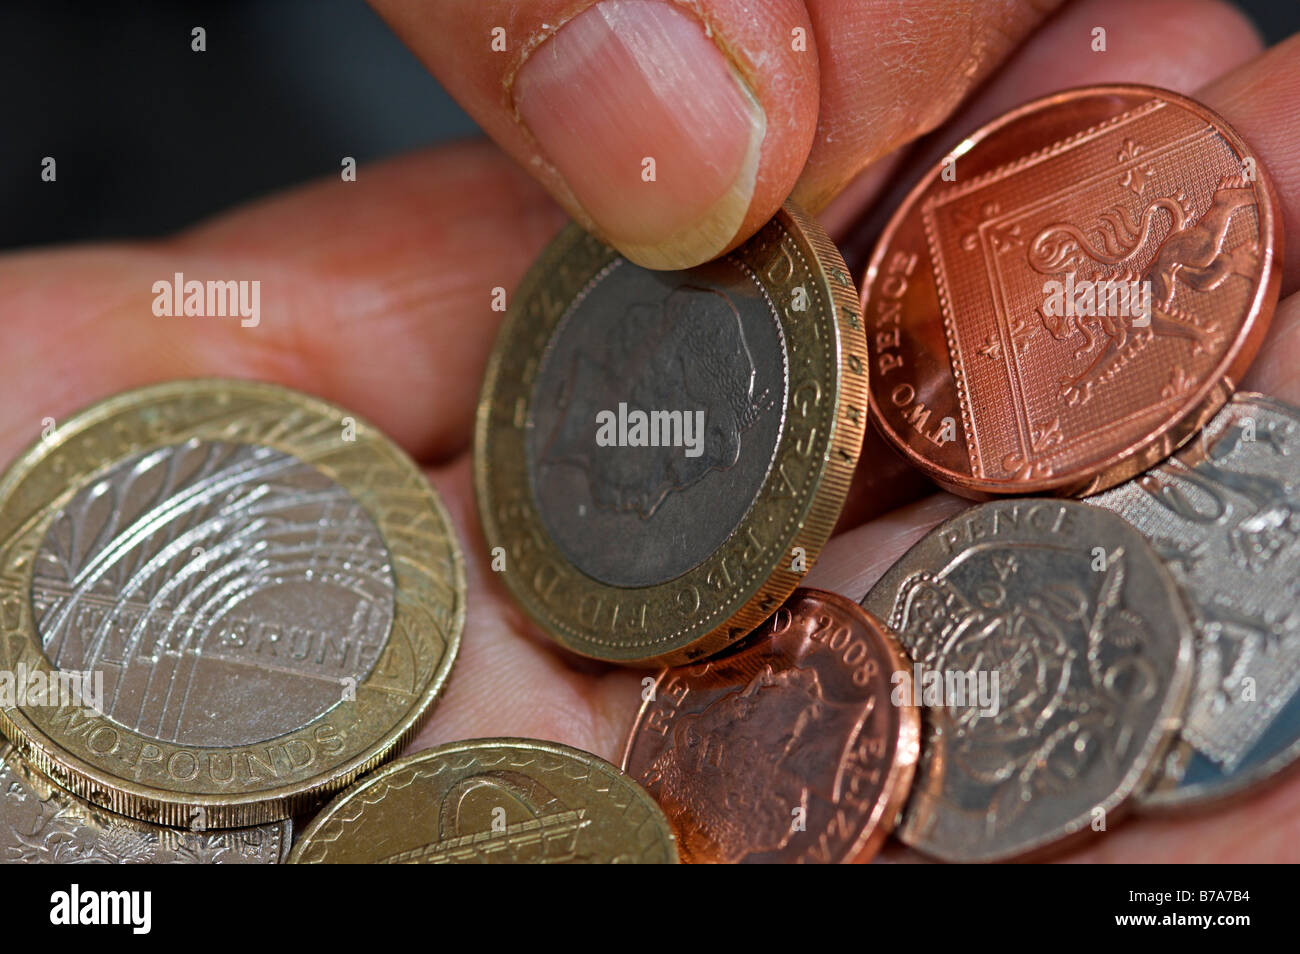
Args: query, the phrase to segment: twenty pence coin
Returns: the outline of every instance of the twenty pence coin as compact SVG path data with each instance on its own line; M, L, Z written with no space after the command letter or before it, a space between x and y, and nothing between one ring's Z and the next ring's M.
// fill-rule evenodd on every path
M1115 515L1074 501L1027 499L992 502L966 510L933 530L902 557L865 596L863 607L887 622L913 660L912 694L922 705L922 756L898 837L924 853L946 861L997 861L1032 852L1102 822L1114 822L1113 813L1151 779L1181 716L1192 676L1192 629L1179 587L1140 533Z
M1195 439L1166 462L1145 475L1085 501L1120 514L1148 538L1186 592L1196 630L1197 673L1187 718L1154 786L1138 798L1143 807L1174 808L1218 801L1272 778L1300 758L1300 408L1260 394L1239 392Z

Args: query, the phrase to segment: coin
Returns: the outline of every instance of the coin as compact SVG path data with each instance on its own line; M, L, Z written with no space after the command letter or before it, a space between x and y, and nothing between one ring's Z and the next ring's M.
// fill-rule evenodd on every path
M902 841L932 856L949 861L995 861L1024 854L1085 829L1107 825L1116 810L1153 775L1182 711L1192 673L1192 629L1178 586L1142 536L1114 514L1076 502L1040 499L999 501L969 509L936 528L903 556L862 599L866 609L887 622L915 663L911 689L923 704L922 758L899 832Z
M867 862L889 834L906 797L919 753L919 711L906 699L892 700L895 673L908 671L907 659L882 624L848 599L825 591L800 587L746 643L718 658L660 673L636 720L623 761L624 770L645 784L666 811L677 833L682 860L699 863Z
M663 813L643 789L614 766L593 755L559 743L519 738L498 738L454 742L400 759L365 779L332 801L304 832L292 851L290 863L381 863L404 864L491 863L677 863L676 841Z
M817 556L841 509L863 437L866 395L865 345L855 293L839 254L816 224L789 204L750 241L718 261L686 271L656 272L636 266L575 226L561 232L535 264L516 293L489 363L478 411L474 476L484 536L511 593L539 625L561 644L580 654L630 664L674 663L705 656L746 635L779 606Z
M956 493L981 499L1000 494L1086 495L1115 485L1149 468L1187 440L1223 405L1260 346L1280 288L1281 233L1276 201L1256 157L1222 118L1187 97L1145 86L1097 86L1059 93L1020 107L968 137L911 192L883 233L863 278L863 300L871 357L871 418L890 443L936 482Z
M118 395L74 416L15 460L0 482L0 690L6 678L82 690L0 700L0 726L42 773L94 804L148 821L183 827L200 808L210 828L250 825L293 815L385 759L412 734L446 681L464 625L465 583L461 558L446 512L415 464L370 425L316 398L254 382L203 380L168 383Z
M250 828L217 830L202 829L202 816L196 815L189 828L167 828L107 812L64 791L43 777L8 744L0 748L0 863L116 864L121 863L177 864L273 864L286 860L291 842L292 823L288 819Z
M1269 778L1300 759L1300 497L1300 408L1254 393L1239 393L1186 448L1154 471L1086 501L1118 513L1148 537L1188 595L1196 632L1197 673L1189 709L1176 746L1166 757L1163 772L1153 789L1140 797L1144 806L1171 807L1215 801Z

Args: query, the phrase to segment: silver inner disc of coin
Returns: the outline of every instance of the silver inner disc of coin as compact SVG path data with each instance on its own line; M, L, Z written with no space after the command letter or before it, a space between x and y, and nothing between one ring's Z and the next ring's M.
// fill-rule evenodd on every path
M544 525L560 551L582 572L607 585L633 587L665 583L698 566L737 529L767 477L782 433L789 378L785 338L774 307L756 278L738 261L731 257L684 272L648 271L619 258L599 274L570 307L549 342L540 365L527 422L527 464L531 488Z
M265 446L194 440L124 458L79 488L51 522L37 554L30 598L47 659L58 669L103 674L103 714L129 730L183 745L232 747L258 743L301 728L349 695L370 674L386 644L394 616L394 580L388 551L377 527L354 497L311 464Z

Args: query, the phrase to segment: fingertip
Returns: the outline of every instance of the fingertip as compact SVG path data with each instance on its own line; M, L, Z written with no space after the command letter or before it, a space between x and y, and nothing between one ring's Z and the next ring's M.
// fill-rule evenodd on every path
M602 0L567 21L531 52L514 77L512 92L516 113L560 184L556 194L576 217L637 263L654 269L686 268L708 260L741 243L775 212L792 188L810 148L815 127L818 91L816 53L802 5L781 1L762 5L784 9L784 16L740 23L741 4L715 3L704 20L685 8L658 0Z

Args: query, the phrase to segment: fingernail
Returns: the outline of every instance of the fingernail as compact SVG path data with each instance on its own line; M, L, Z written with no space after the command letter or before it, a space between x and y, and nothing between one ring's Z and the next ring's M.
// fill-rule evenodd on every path
M753 195L766 119L758 102L698 19L663 0L603 0L569 21L532 53L515 76L514 95L518 113L593 225L629 259L650 268L686 268L714 257L728 246L742 224Z

